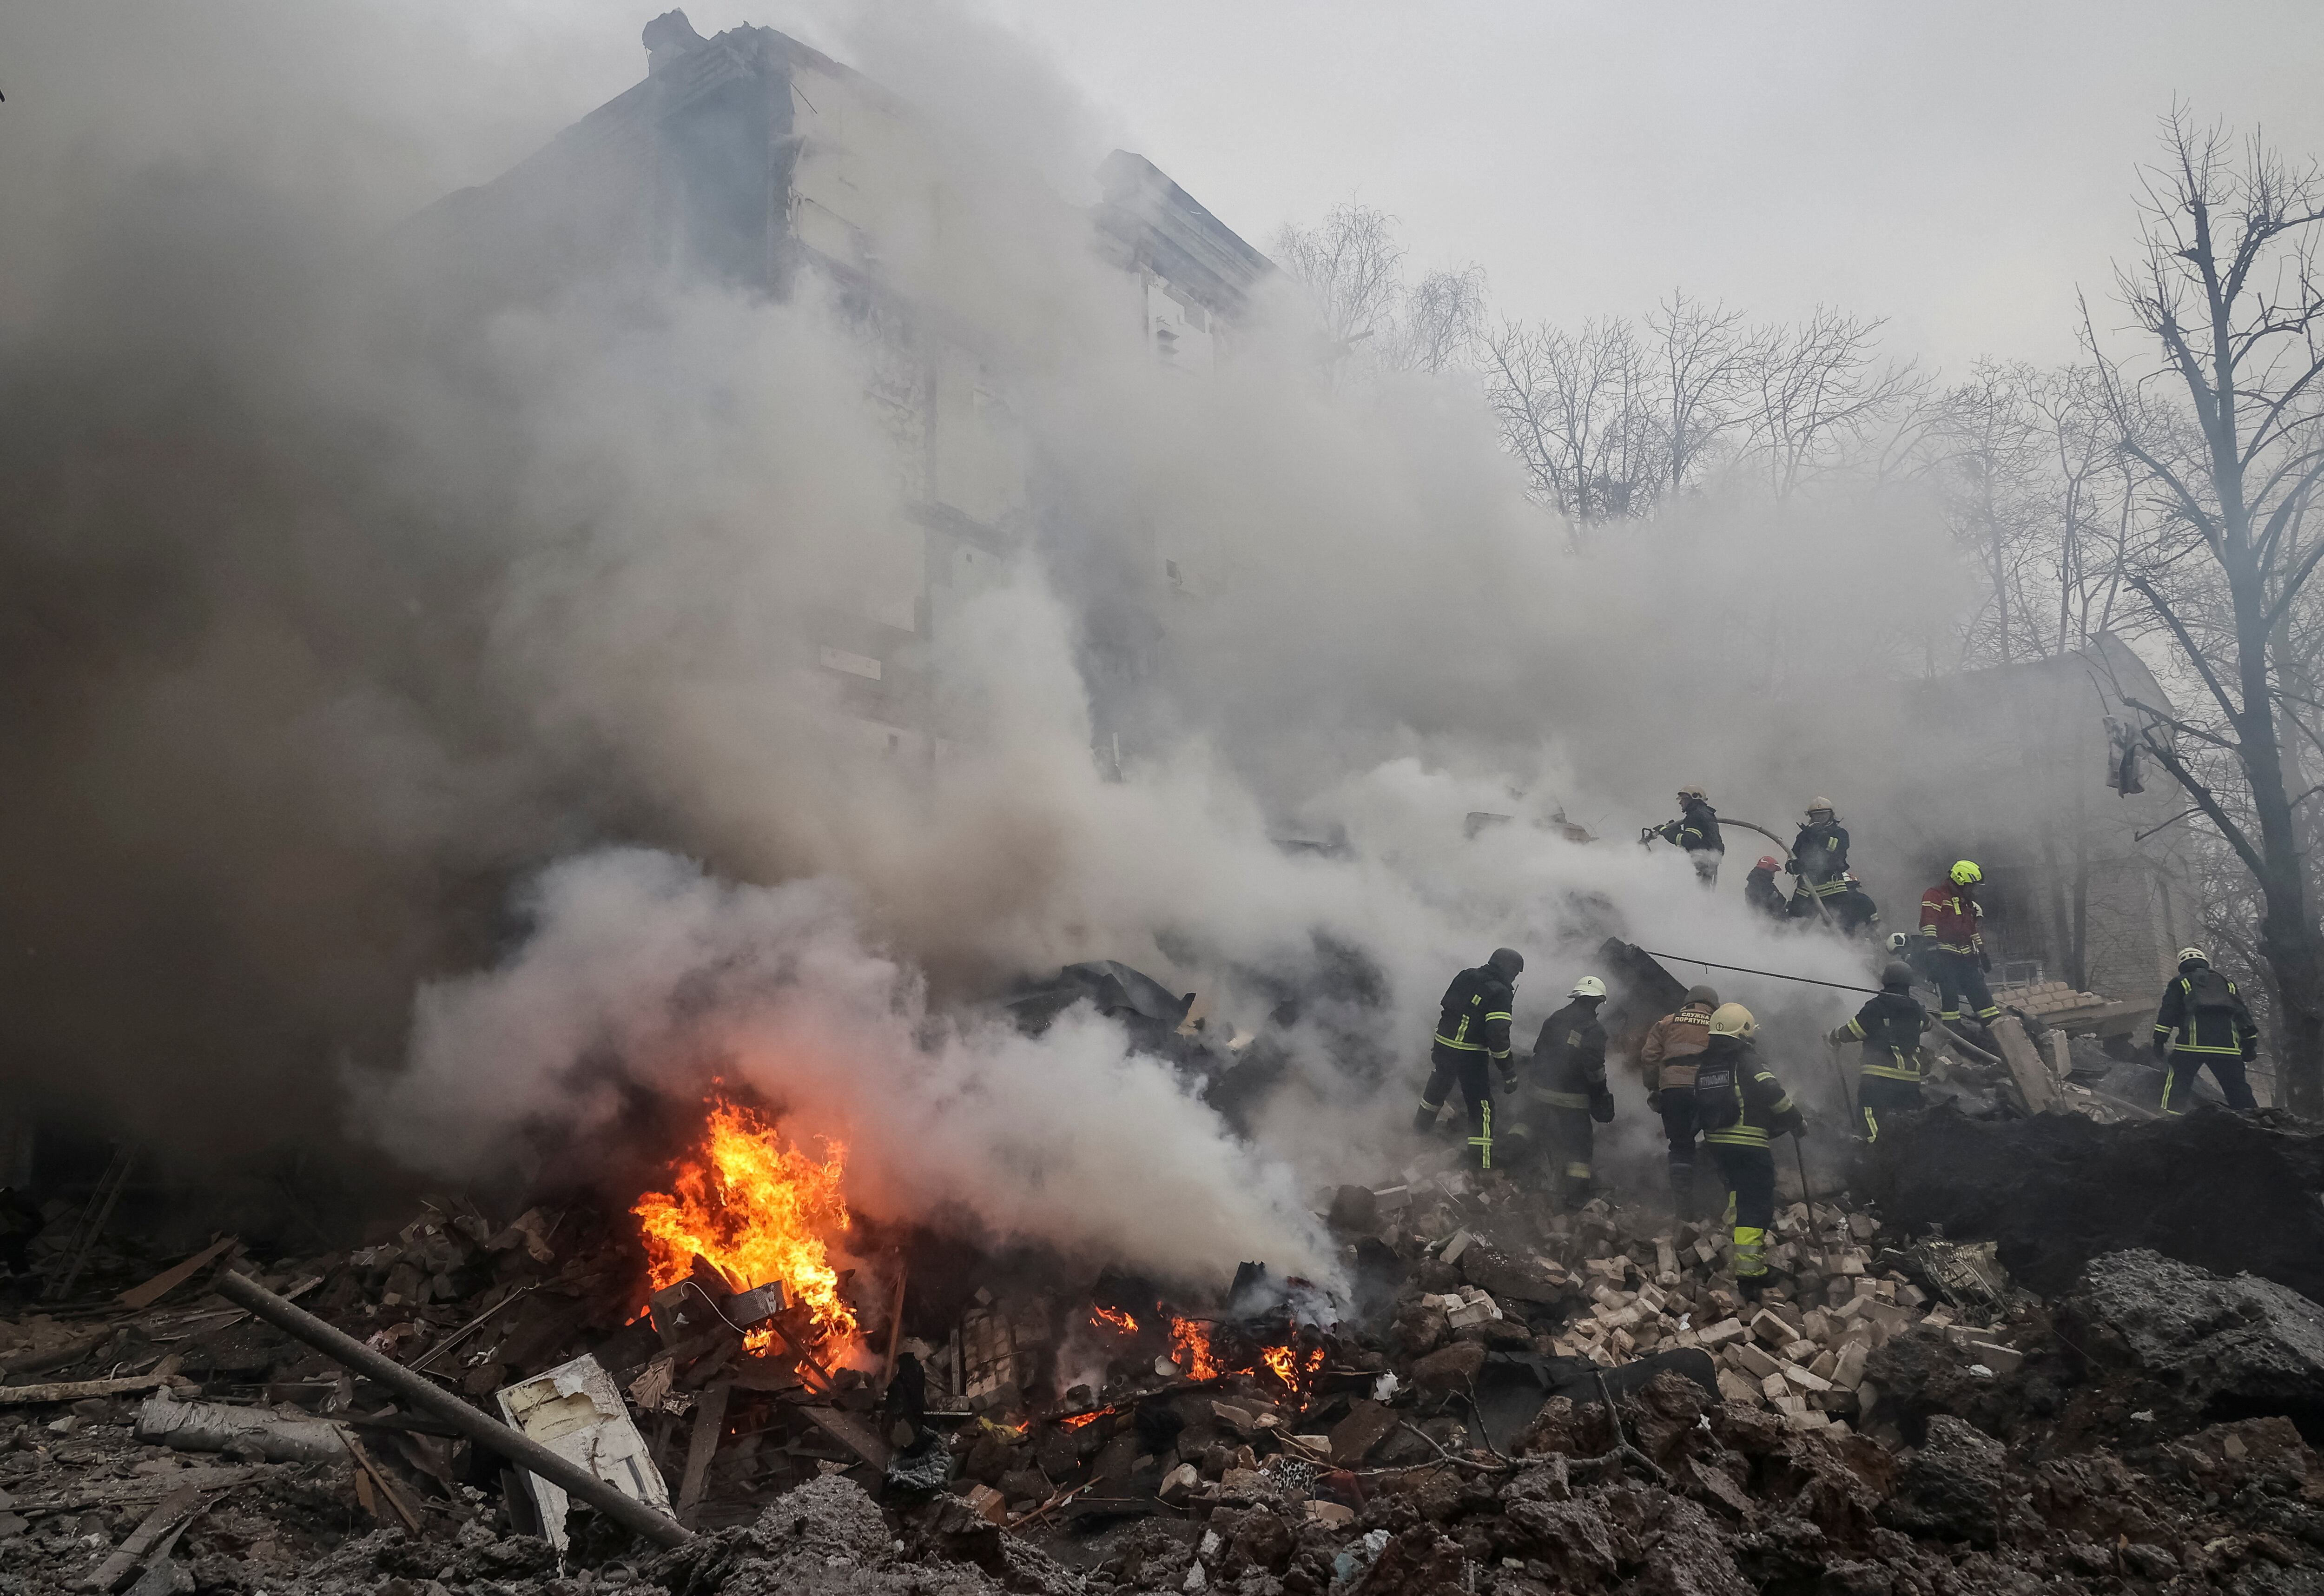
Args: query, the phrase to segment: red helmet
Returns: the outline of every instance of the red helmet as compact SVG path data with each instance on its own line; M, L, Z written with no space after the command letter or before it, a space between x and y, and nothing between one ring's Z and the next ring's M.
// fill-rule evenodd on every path
M1777 868L1779 863L1773 855L1762 855L1757 863L1757 868L1772 871Z

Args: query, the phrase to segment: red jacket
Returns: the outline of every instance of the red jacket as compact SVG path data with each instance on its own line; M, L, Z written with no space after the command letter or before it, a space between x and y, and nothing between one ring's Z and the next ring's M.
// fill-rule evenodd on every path
M1981 925L1982 907L1960 889L1948 882L1930 888L1923 894L1919 923L1922 934L1932 936L1939 947L1960 953L1974 953L1982 951Z

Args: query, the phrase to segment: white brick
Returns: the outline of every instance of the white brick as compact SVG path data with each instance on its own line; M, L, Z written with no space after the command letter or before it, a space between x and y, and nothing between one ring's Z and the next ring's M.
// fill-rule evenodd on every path
M1831 1388L1831 1383L1796 1362L1785 1361L1778 1367L1781 1377L1804 1393L1829 1391Z
M1858 1342L1844 1348L1836 1360L1835 1367L1830 1378L1835 1386L1854 1390L1861 1387L1868 1350Z
M2023 1352L1997 1343L1981 1341L1971 1341L1965 1349L1974 1361L1992 1369L1997 1376L2015 1372L2024 1364Z

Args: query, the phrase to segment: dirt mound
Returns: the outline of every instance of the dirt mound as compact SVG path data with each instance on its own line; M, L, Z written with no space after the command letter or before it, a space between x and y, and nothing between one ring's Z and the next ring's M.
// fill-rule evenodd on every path
M2025 1285L2046 1296L2067 1291L2094 1256L2142 1247L2219 1274L2251 1273L2320 1301L2324 1294L2324 1130L2279 1112L2242 1114L2204 1109L2173 1119L2104 1126L2068 1113L2000 1122L1973 1121L1950 1109L1938 1109L1887 1127L1868 1154L1859 1189L1875 1193L1887 1219L1909 1231L1936 1223L1956 1240L1997 1240L2002 1262Z
M2275 1283L2246 1276L2224 1278L2142 1250L2095 1259L2079 1287L2058 1305L2058 1320L2070 1344L2086 1358L2134 1370L2152 1393L2148 1404L2177 1426L2254 1416L2288 1416L2311 1442L2324 1438L2324 1307Z

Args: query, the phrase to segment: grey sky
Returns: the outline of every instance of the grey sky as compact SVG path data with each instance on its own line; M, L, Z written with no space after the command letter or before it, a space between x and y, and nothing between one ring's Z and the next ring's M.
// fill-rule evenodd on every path
M2313 0L2017 5L1964 0L1873 4L1410 4L1408 0L956 0L1018 32L1066 82L1056 95L1030 69L948 37L908 94L989 94L994 116L1032 125L1075 94L1102 138L1145 152L1255 244L1352 194L1398 217L1419 266L1476 261L1489 271L1497 309L1573 321L1600 310L1639 311L1674 284L1770 316L1795 316L1820 300L1891 318L1891 344L1956 369L1980 352L2056 359L2070 355L2075 284L2103 291L2132 235L2131 168L2152 152L2153 119L2178 95L2301 152L2324 153L2324 108L2314 91L2324 12ZM60 198L93 143L145 154L232 146L244 166L337 185L360 170L375 212L398 215L452 186L485 180L643 73L638 29L666 0L423 0L331 8L257 0L226 10L32 0L0 14L0 69L7 92L0 182L28 226L0 244L0 318L9 309L9 257L43 235L42 202ZM779 26L877 73L875 36L946 32L903 0L696 0L688 14L706 33L747 21ZM81 66L122 87L109 100L85 91Z
M1562 318L1643 307L1673 283L1771 314L1795 315L1821 299L1891 318L1894 341L1953 366L1986 351L2049 359L2070 355L2074 284L2103 289L2131 234L2130 168L2151 151L2153 121L2176 94L2246 126L2257 120L2291 150L2324 153L2324 113L2316 92L2324 8L2314 4L1572 4L1415 5L1388 0L1260 5L1183 0L1160 7L1086 0L992 0L994 13L1045 45L1130 140L1228 221L1263 244L1286 215L1311 215L1351 192L1398 216L1423 264L1474 260L1487 266L1502 309Z

